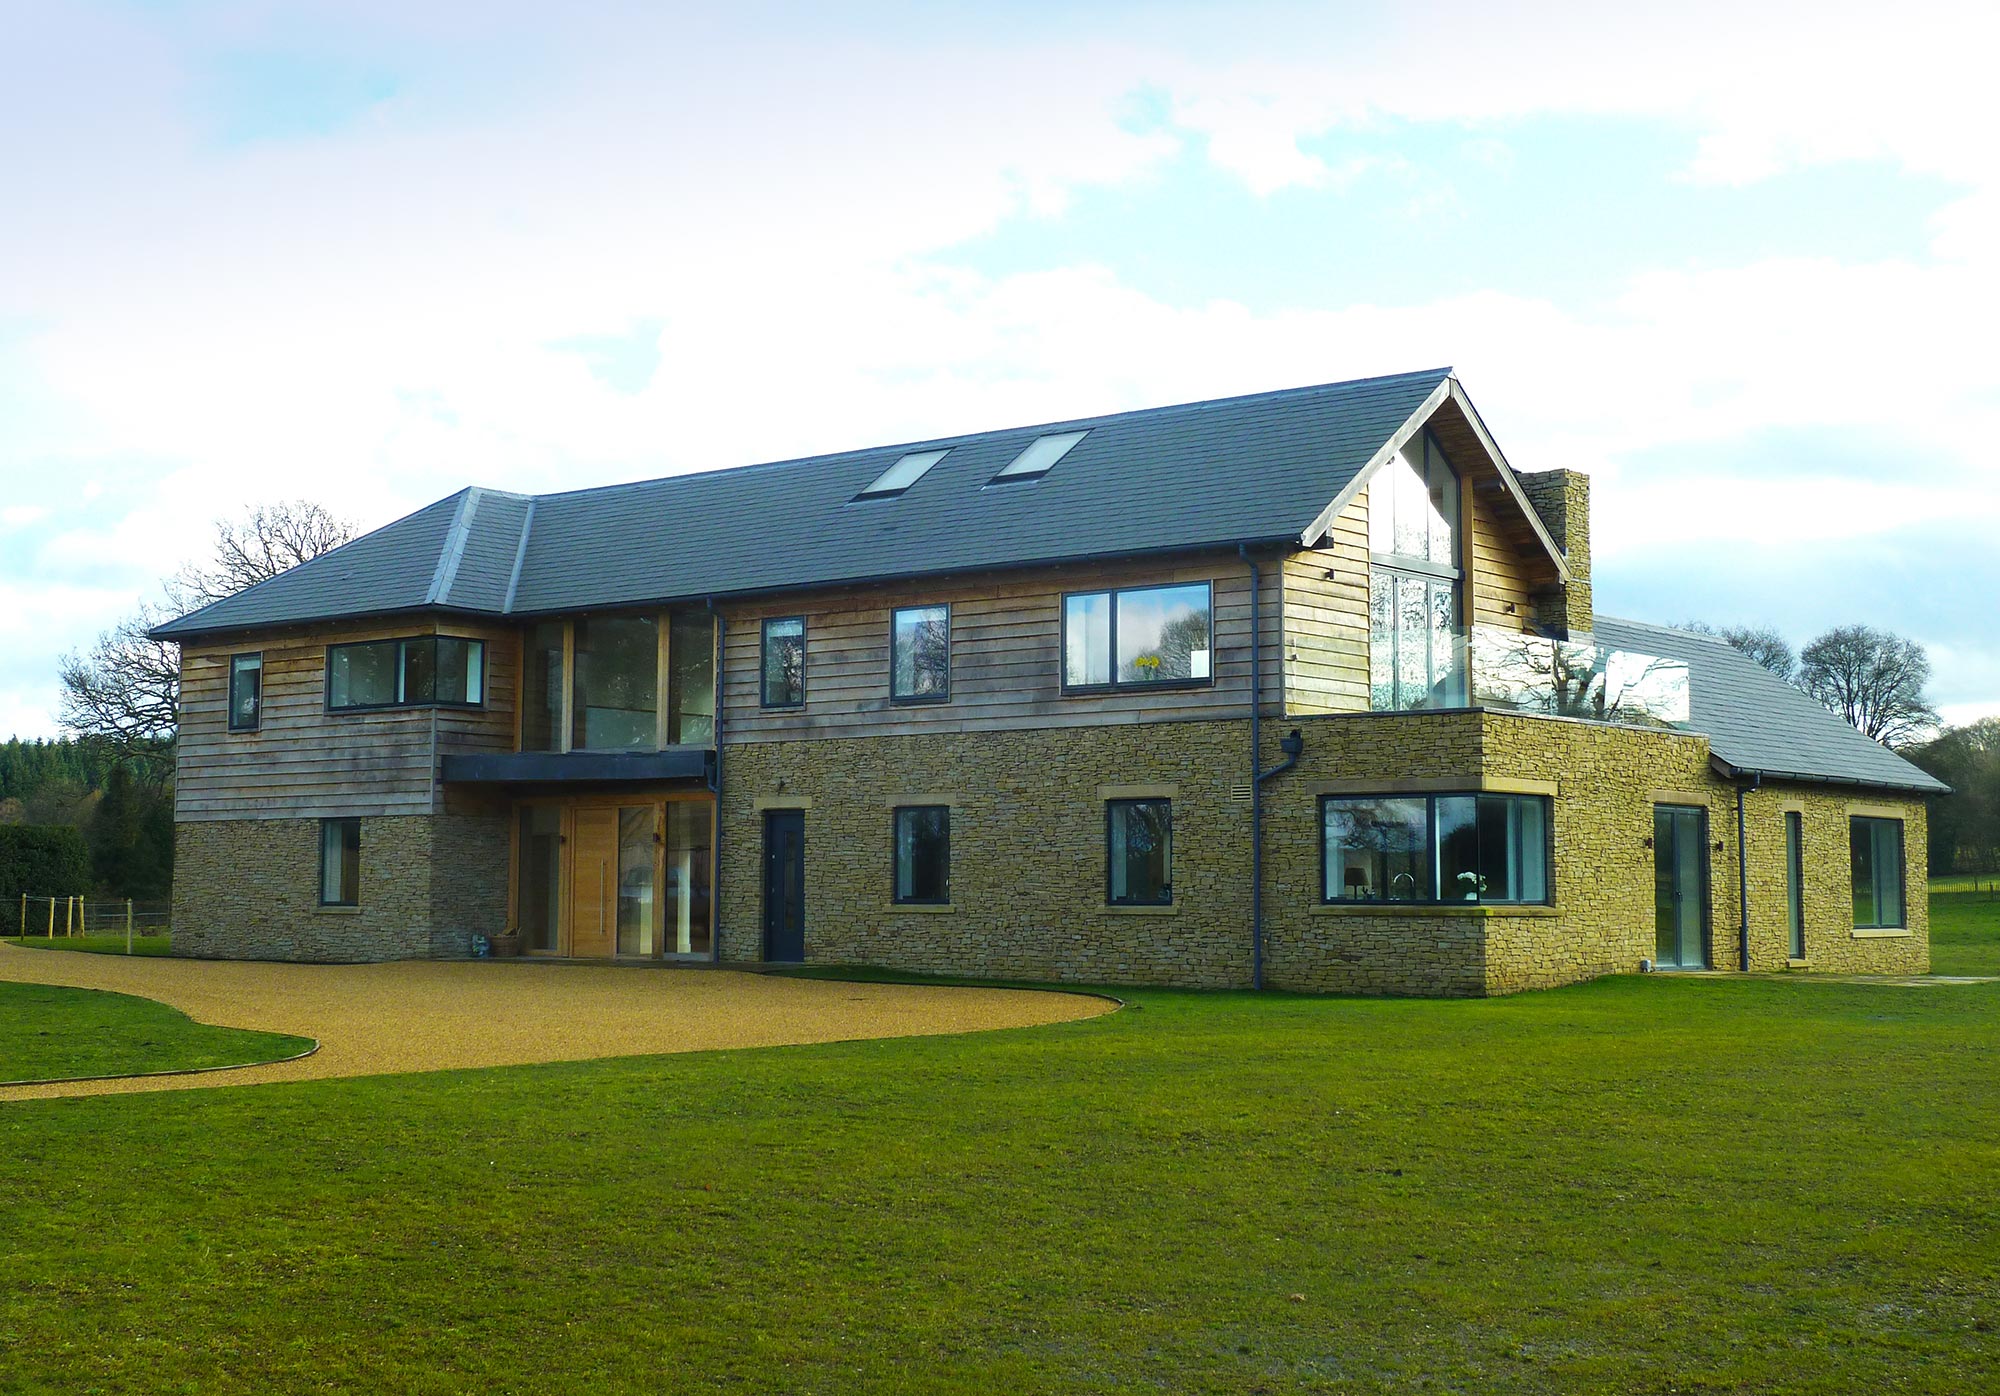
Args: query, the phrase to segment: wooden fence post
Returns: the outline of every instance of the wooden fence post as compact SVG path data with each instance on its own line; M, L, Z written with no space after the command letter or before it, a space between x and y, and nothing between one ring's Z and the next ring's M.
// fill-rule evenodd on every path
M48 901L49 909L47 937L52 940L54 935L55 905L55 899L51 895Z
M133 906L132 899L127 898L125 904L125 917L126 949L125 953L129 956L132 952L133 944Z

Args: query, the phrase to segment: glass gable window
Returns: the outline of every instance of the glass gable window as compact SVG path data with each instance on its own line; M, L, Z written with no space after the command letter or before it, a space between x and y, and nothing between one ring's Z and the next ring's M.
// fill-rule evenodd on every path
M1850 820L1850 832L1854 925L1856 929L1898 929L1905 926L1904 885L1904 828L1902 820L1856 816Z
M658 625L653 616L632 617L596 617L573 623L573 679L571 748L575 750L652 750L657 748L659 659Z
M1549 803L1546 797L1498 794L1413 796L1329 796L1322 799L1323 900L1330 903L1448 903L1547 904L1550 900L1550 854Z
M1207 683L1212 681L1211 586L1205 582L1065 596L1064 620L1064 687L1068 689L1133 686L1168 683Z
M1460 529L1460 484L1457 476L1428 432L1422 432L1376 473L1369 486L1371 708L1395 711L1420 706L1462 706L1466 701L1461 612Z
M262 657L260 653L232 655L230 659L227 726L229 730L237 732L255 731L260 727L262 696Z
M761 660L761 690L762 706L769 708L802 706L805 700L805 623L802 617L768 618L763 622Z
M995 476L991 483L1010 482L1038 478L1046 473L1065 456L1088 434L1087 430L1045 435L1035 439Z
M420 636L328 647L327 705L333 711L393 707L453 706L472 707L483 706L484 642L452 636Z
M360 855L360 820L356 818L336 818L321 820L320 903L327 906L357 906L359 902Z
M1125 799L1107 801L1107 902L1111 905L1169 905L1172 901L1172 809L1170 799Z
M1370 550L1374 554L1430 563L1443 569L1458 567L1457 537L1460 520L1459 479L1427 430L1411 440L1370 480L1368 509Z
M902 494L950 452L945 449L906 454L857 495L855 499L886 498Z
M893 612L891 643L892 698L904 702L945 701L950 697L951 626L949 605L930 605L897 609Z
M950 810L948 806L912 806L894 810L894 901L903 904L949 904L949 874Z

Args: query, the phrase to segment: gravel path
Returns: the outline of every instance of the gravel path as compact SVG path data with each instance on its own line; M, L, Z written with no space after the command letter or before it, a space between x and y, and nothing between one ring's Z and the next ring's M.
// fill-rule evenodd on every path
M825 981L711 969L522 962L411 962L338 966L127 957L0 946L0 979L111 990L165 1002L206 1023L294 1034L320 1040L319 1052L293 1062L208 1073L0 1088L0 1100L116 1093L959 1032L1035 1025L1093 1017L1116 1006L1106 999L1067 993Z

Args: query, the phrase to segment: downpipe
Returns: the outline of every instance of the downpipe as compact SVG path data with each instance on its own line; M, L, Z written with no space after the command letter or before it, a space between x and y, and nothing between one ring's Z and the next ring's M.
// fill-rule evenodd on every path
M1302 733L1295 727L1280 743L1285 759L1268 771L1261 770L1262 663L1261 658L1261 571L1245 544L1239 544L1239 557L1248 567L1251 584L1250 758L1252 817L1251 903L1252 913L1252 991L1262 991L1264 947L1262 878L1263 784L1268 780L1296 766L1304 747Z
M1745 808L1746 792L1761 788L1761 773L1757 773L1748 787L1740 783L1736 786L1736 808L1738 843L1739 925L1739 969L1746 974L1750 969L1750 946L1749 903L1747 879L1747 825Z
M726 638L726 620L710 596L705 603L715 623L714 689L712 731L713 753L709 785L714 801L712 844L713 867L711 873L711 962L721 963L723 891L723 844L725 824L722 803L724 767L723 744Z

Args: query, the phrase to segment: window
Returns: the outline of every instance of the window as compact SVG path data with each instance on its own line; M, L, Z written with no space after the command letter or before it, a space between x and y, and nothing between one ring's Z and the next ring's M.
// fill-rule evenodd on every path
M1901 820L1857 816L1850 819L1850 833L1854 922L1855 929L1894 929L1905 927L1904 886L1904 826Z
M327 906L357 906L359 902L360 862L360 820L356 818L334 818L321 820L320 863L320 904Z
M898 807L894 812L894 902L904 904L949 904L950 830L950 810L948 806Z
M262 682L262 659L260 653L234 655L230 658L227 725L230 731L243 732L259 730L261 718Z
M1368 513L1371 560L1370 601L1371 707L1378 711L1465 704L1459 549L1460 481L1427 431L1406 445L1369 483Z
M713 742L715 695L715 618L706 612L676 612L670 617L669 640L668 744L707 746Z
M565 689L565 624L560 621L541 621L530 626L523 639L521 689L521 750L532 752L553 752L561 750L563 696Z
M891 644L892 698L902 702L940 702L950 699L951 634L949 605L931 605L896 609L893 613Z
M637 751L658 749L659 630L654 616L581 618L573 623L573 680L571 750Z
M988 483L993 484L1038 478L1046 473L1067 454L1088 434L1087 430L1065 433L1051 434L1038 437L1023 450Z
M1107 802L1107 902L1111 905L1168 905L1172 902L1171 801L1166 799L1121 799Z
M762 707L775 708L802 706L805 700L805 624L802 617L765 619L762 632L761 682Z
M945 449L906 454L857 495L854 499L891 498L901 494L913 485L950 451Z
M1785 815L1787 870L1788 922L1791 958L1801 960L1806 959L1802 814L1798 811L1787 811Z
M1174 683L1208 683L1212 681L1211 619L1211 586L1207 582L1069 595L1064 598L1064 687L1071 690Z
M1330 903L1432 903L1547 904L1550 900L1549 802L1546 797L1497 794L1331 797L1322 798L1323 901Z
M327 707L334 711L391 707L449 706L476 707L483 705L483 641L447 636L422 636L328 647L327 656Z

